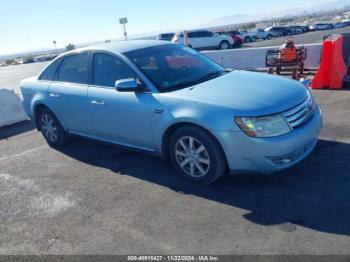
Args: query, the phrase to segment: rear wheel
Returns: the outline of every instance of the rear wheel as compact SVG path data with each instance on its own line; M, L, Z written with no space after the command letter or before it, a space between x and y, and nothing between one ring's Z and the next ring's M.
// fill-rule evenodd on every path
M269 40L273 39L272 38L272 35L267 35L266 39Z
M223 50L229 49L230 45L228 41L222 41L219 46L220 49Z
M247 36L246 38L245 36L245 43L249 43L253 41L252 40L251 37Z
M65 144L69 141L69 137L65 131L55 115L47 108L44 108L39 111L37 118L38 118L37 124L38 123L40 131L50 146L57 147L61 146Z
M170 140L170 155L172 163L178 173L190 180L202 184L209 184L215 181L224 174L226 167L226 163L224 154L218 142L209 134L205 131L199 128L190 126L185 126L175 131Z

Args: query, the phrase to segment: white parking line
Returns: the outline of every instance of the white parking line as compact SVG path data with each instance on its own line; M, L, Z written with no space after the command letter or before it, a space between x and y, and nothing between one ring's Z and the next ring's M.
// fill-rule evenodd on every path
M46 145L45 145L35 148L19 153L4 157L0 158L0 162L3 161L19 157L24 156L24 155L38 151L49 147Z

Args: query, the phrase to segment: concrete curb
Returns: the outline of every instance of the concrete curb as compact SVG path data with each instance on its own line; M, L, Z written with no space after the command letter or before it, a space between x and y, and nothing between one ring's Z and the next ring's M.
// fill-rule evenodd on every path
M13 90L4 89L0 89L0 127L6 126L9 125L23 121L27 119L27 116L23 108L21 99L15 94Z

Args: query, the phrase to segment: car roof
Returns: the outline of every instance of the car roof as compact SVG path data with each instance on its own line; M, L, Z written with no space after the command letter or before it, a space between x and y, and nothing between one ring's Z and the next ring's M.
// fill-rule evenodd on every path
M165 41L153 40L130 40L128 41L119 41L111 43L96 45L78 49L78 51L100 50L105 51L110 51L120 53L124 53L145 48L158 46L176 44L174 43Z
M211 30L203 29L194 29L192 30L184 30L188 33L203 32L203 31L206 32L212 32ZM181 34L185 32L183 31L180 31L176 32L176 34Z

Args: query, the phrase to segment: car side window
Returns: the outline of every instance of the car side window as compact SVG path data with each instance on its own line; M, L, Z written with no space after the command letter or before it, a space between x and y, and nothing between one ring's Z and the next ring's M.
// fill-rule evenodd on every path
M192 32L188 33L188 38L194 38L199 37L197 32Z
M39 81L40 80L52 81L53 80L56 73L57 69L59 66L62 60L63 59L59 59L55 61L48 66L39 77Z
M115 82L118 80L130 78L137 78L136 73L127 65L119 59L117 57L103 53L95 53L93 60L93 84L99 86L111 87L115 88Z
M203 31L202 33L202 37L212 37L213 35L213 33L208 31Z
M62 82L66 82L84 84L88 84L88 71L89 57L89 53L87 52L86 52L78 54L70 55L64 58L59 68L57 75L57 80Z

